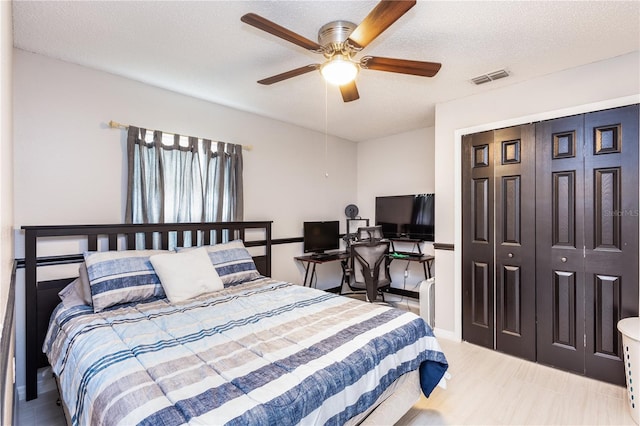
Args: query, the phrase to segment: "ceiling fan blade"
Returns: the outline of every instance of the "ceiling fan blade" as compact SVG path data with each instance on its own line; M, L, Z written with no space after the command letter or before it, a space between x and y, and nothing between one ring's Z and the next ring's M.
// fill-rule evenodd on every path
M375 6L367 16L356 28L350 35L347 40L356 48L364 48L411 8L416 4L416 1L401 1L383 0Z
M441 63L418 61L379 57L367 56L362 58L360 64L362 68L373 70L392 72L420 76L431 77L435 76L441 67Z
M263 79L258 81L259 84L268 85L275 83L294 77L313 71L318 69L320 65L316 64L311 64L276 75Z
M350 102L359 99L359 94L354 80L351 82L344 85L340 86L340 89L342 96L344 102Z
M310 51L319 52L322 50L322 46L317 43L279 25L260 16L253 13L249 13L241 16L241 21L285 40L295 44Z

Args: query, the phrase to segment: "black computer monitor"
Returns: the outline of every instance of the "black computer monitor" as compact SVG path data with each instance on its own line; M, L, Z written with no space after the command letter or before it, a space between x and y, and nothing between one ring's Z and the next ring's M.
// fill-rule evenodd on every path
M381 226L385 238L395 239L400 238L407 238L425 241L434 241L434 194L417 194L409 195L376 197L375 220L376 225Z
M340 240L339 227L339 221L309 221L303 223L303 249L305 253L323 253L329 250L335 250L339 249Z

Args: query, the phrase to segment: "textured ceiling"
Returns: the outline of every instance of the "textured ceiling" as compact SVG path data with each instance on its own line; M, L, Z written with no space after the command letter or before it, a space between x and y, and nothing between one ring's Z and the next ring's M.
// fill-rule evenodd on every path
M325 85L319 72L313 72L268 86L258 85L257 80L309 64L322 62L322 57L242 23L239 18L245 13L253 12L315 41L318 29L327 22L340 19L359 23L378 2L374 1L158 1L138 2L116 1L13 1L14 44L18 48L120 75L166 89L319 131L355 141L367 140L433 125L435 104L623 54L640 49L640 2L604 1L464 1L421 1L368 46L358 57L369 55L438 62L444 65L433 79L363 69L357 78L360 100L344 104L337 87ZM469 83L473 76L506 68L512 76L480 86Z

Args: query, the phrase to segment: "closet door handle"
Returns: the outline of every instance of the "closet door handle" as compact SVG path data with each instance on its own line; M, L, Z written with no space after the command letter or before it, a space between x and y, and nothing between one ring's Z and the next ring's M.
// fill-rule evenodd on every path
M562 263L566 263L567 262L567 258L566 257L562 257L561 260Z
M513 253L508 253L508 257L511 258L513 258Z

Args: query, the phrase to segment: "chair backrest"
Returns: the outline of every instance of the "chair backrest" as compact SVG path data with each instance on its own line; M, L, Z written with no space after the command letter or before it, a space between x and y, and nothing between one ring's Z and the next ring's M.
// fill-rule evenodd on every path
M382 226L373 226L369 227L362 227L358 228L357 237L357 241L377 241L383 239L384 237L382 230Z
M375 241L371 242L364 242L356 243L351 245L351 259L354 276L354 281L362 283L366 282L364 274L368 270L380 280L388 277L387 264L387 256L389 252L389 242L385 241ZM374 268L377 268L377 275Z

